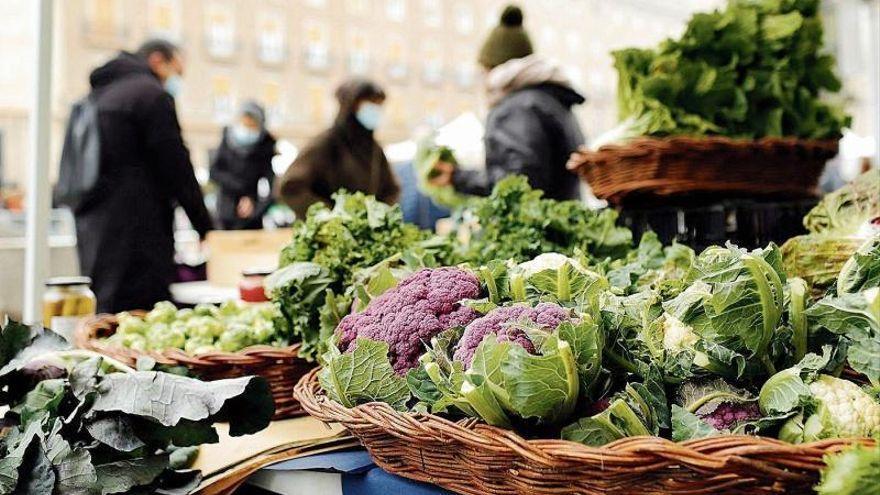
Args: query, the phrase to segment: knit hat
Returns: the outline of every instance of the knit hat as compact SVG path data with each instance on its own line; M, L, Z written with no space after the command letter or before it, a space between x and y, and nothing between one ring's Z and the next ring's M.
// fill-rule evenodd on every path
M500 18L500 24L492 30L480 50L478 60L481 65L491 69L512 59L525 57L533 53L531 41L523 26L523 14L520 8L510 4L503 11Z

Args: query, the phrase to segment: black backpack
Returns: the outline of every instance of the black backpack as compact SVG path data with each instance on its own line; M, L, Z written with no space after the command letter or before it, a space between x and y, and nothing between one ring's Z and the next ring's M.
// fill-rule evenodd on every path
M54 193L55 204L69 207L75 211L81 209L95 193L101 170L101 148L100 129L97 106L94 98L90 95L73 104L67 128L60 163L59 178Z

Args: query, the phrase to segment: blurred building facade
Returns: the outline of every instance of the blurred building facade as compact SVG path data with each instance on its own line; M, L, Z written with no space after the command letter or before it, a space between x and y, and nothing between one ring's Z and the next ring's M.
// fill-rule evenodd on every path
M299 145L330 123L336 109L332 94L334 86L347 75L362 75L378 79L389 92L387 119L379 138L388 143L409 138L416 128L439 125L465 111L478 111L482 107L481 75L474 58L487 31L496 24L505 0L56 0L53 94L53 156L57 157L70 104L88 92L88 73L123 49L131 49L148 37L165 37L185 47L186 73L177 109L196 167L206 167L209 151L218 144L220 128L229 121L242 99L255 98L266 104L270 128L278 135ZM616 123L616 78L609 51L626 46L651 46L667 36L678 35L691 12L721 5L723 0L520 0L536 51L564 63L588 100L578 113L587 134L594 137ZM0 71L0 182L23 184L27 159L28 108L33 85L34 3L27 0L0 1L0 57L11 70Z

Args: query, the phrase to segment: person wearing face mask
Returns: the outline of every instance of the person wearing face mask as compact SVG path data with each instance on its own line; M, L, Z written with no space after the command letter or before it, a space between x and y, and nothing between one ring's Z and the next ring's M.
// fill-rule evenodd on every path
M342 84L335 94L339 104L339 111L331 127L311 141L302 151L276 185L276 197L290 206L299 218L304 218L309 206L318 202L330 203L332 194L338 190L359 191L369 194L386 203L396 203L399 193L399 187L382 149L374 137L374 131L382 124L385 93L376 83L362 79L353 79Z
M262 218L270 204L272 198L259 198L258 189L259 180L266 179L271 188L275 178L271 162L275 152L276 139L268 131L265 126L265 114L263 108L253 100L244 103L239 113L237 122L223 130L223 136L219 147L213 155L210 168L210 179L218 185L217 216L222 229L233 230L258 229L262 228Z
M180 90L185 65L180 51L173 43L162 40L146 41L135 53L123 52L90 74L91 91L88 98L96 110L95 132L99 135L100 149L97 181L75 208L78 253L83 274L89 276L98 301L97 312L116 312L133 309L150 309L156 302L170 298L169 286L175 279L174 248L174 212L177 205L182 207L195 230L202 238L213 226L194 172L188 150L183 140L175 106L175 98Z
M487 195L498 181L511 174L520 174L526 176L531 186L544 191L546 197L559 200L575 199L579 197L579 178L566 169L566 163L571 153L584 143L584 137L571 108L586 101L577 91L558 65L534 53L530 39L523 26L523 13L517 6L508 6L502 13L499 25L493 29L480 50L478 60L484 70L489 109L484 136L486 155L485 170L458 170L451 163L441 162L435 166L432 183L438 186L452 186L460 192L477 195Z

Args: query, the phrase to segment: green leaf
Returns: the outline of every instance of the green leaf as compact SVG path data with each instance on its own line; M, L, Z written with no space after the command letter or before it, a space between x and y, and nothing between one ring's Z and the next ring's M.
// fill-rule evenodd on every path
M353 407L359 404L376 401L385 402L397 409L403 410L410 397L406 379L395 373L387 357L389 349L388 343L358 337L354 344L354 350L341 354L334 345L323 357L324 365L319 375L319 382L330 398L348 407Z
M769 40L778 40L792 36L803 24L803 16L798 12L790 12L785 14L767 16L762 19L761 28L764 37Z
M27 423L31 421L35 415L42 413L56 414L66 392L66 384L64 379L52 379L39 382L35 388L26 394L23 403L18 406L20 411L22 423Z
M831 356L831 346L824 346L822 356L811 353L806 355L797 365L779 372L770 377L761 388L758 399L760 408L764 415L775 415L789 413L809 399L812 395L806 380L811 380L822 369L827 365Z
M854 293L868 289L880 287L880 234L877 234L863 244L846 262L841 269L837 282L837 294L843 294Z
M131 452L145 446L144 442L137 437L130 418L126 416L105 416L91 419L85 421L85 427L88 432L94 439L111 448L123 452Z
M671 409L672 431L672 440L677 442L717 435L718 431L695 414L690 412L678 405L673 404Z
M167 469L169 462L168 454L151 456L128 460L122 460L96 465L97 481L102 495L121 493L127 493L133 488L151 484Z
M524 418L535 418L548 423L556 423L568 419L576 405L580 387L575 359L570 344L552 334L545 342L541 349L541 355L532 355L518 345L509 346L507 354L500 366L505 379L504 384L512 411Z
M230 422L230 435L237 436L253 433L266 427L274 413L274 406L268 384L263 377L247 377L204 382L195 379L157 372L112 373L102 378L97 388L97 395L92 406L93 411L120 412L146 418L165 426L175 426L182 420L198 421L205 420L209 422L226 420Z

